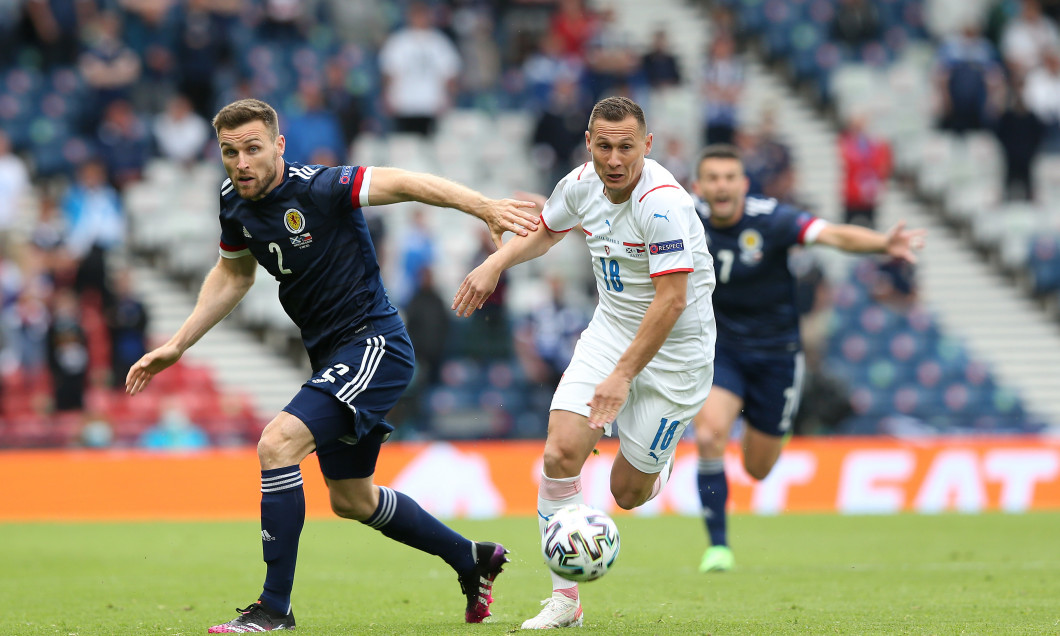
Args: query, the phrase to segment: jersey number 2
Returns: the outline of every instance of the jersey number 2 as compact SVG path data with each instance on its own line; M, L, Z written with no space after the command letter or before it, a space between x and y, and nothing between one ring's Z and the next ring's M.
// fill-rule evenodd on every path
M275 253L277 257L277 263L280 274L292 274L291 270L284 268L283 263L283 255L280 246L274 242L270 242L268 246L270 252Z

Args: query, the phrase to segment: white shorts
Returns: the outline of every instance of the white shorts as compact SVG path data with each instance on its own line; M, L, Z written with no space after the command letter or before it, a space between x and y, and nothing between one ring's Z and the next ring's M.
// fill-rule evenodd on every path
M621 453L632 466L645 473L651 474L660 472L675 449L684 431L705 402L713 380L713 362L678 370L666 370L646 367L633 380L627 400L616 417ZM590 409L587 403L592 399L596 387L613 369L618 360L605 351L606 347L594 347L591 338L583 338L577 344L571 361L558 385L551 404L551 410L564 410L588 417ZM605 434L612 435L611 424L605 427Z

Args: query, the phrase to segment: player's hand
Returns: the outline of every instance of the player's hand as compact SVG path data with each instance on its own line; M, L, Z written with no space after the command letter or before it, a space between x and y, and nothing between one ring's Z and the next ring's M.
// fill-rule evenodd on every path
M537 210L537 204L531 201L524 201L513 199L490 200L482 218L489 228L494 244L499 248L502 244L502 234L507 231L523 236L527 236L529 232L537 229L539 221L539 214Z
M892 257L916 264L917 258L915 252L923 248L927 231L923 229L915 230L905 230L905 220L899 222L886 233L887 240L886 253Z
M126 392L130 395L134 395L145 389L155 374L169 367L180 359L182 352L175 346L166 344L146 354L130 368L126 380Z
M524 191L517 191L513 194L517 199L534 203L536 207L535 211L538 216L543 212L544 206L548 198L540 194Z
M611 373L596 388L592 399L587 404L590 408L590 413L588 419L588 424L591 429L602 429L606 425L614 421L618 412L627 400L630 387L630 382Z
M489 259L467 275L455 295L451 307L456 313L458 317L468 317L477 309L481 308L484 302L493 292L498 284L501 271L489 265Z

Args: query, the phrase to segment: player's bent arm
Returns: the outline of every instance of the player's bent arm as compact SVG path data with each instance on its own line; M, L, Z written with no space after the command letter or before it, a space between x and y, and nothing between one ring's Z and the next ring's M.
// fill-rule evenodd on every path
M531 260L544 254L566 236L569 232L553 232L547 229L540 231L536 231L526 236L516 236L512 238L465 277L454 298L451 309L455 310L457 315L463 317L470 316L493 292L503 271L517 264Z
M402 202L415 201L435 206L455 208L482 220L489 226L495 242L499 247L501 234L506 230L522 236L537 228L538 220L536 205L532 202L509 199L494 200L470 188L439 176L387 167L373 167L369 186L368 205L383 205Z
M655 294L630 345L619 359L613 372L629 382L652 360L666 340L686 306L688 276L688 272L673 272L652 278Z
M130 368L126 380L126 392L134 395L145 388L155 374L174 364L183 354L190 347L222 319L229 314L246 294L254 281L257 263L251 254L233 259L221 257L205 278L196 304L192 312L175 334L164 344L146 354Z

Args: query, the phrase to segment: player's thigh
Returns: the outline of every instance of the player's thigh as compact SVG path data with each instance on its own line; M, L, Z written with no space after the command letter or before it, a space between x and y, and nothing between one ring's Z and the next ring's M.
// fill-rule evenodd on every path
M580 474L585 461L603 434L603 430L590 428L587 423L587 416L561 409L550 410L548 429L543 458L543 469L546 476L558 479L574 477Z
M617 419L621 454L632 469L653 476L662 470L673 453L685 430L700 410L711 389L712 366L706 365L680 370L663 370L647 367L638 374L631 384L629 396ZM631 481L639 479L636 475L629 475Z
M782 437L789 432L801 391L803 372L803 355L800 353L771 356L760 356L750 360L745 364L746 374L746 384L744 398L744 416L749 426L767 435Z
M373 474L380 445L394 429L383 418L395 405L411 379L413 371L412 347L403 328L383 334L369 334L363 339L343 347L329 363L310 379L285 409L301 418L312 433L317 443L317 454L325 478L336 480L365 478Z

